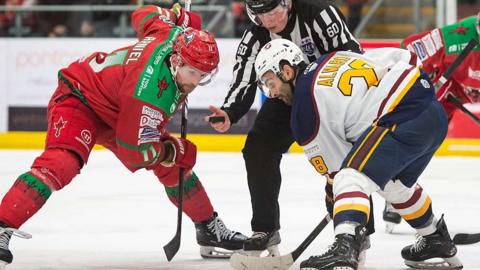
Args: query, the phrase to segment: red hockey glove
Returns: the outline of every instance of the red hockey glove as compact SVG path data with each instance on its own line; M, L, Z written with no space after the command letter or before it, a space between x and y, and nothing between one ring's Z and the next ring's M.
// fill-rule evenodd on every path
M175 165L188 170L192 169L196 162L196 146L190 141L186 139L178 138L167 135L169 136L162 139L163 144L164 143L167 154L167 158L160 163L164 166L171 166Z
M201 30L202 20L199 14L193 12L187 11L184 10L179 3L176 3L172 6L171 10L176 16L177 18L176 25L181 27L184 28L191 27L198 30Z

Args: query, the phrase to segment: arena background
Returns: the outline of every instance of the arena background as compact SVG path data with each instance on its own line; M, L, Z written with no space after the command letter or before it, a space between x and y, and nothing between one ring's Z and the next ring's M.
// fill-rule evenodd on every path
M45 138L46 122L46 105L57 84L57 73L59 69L66 66L80 56L87 55L92 52L91 40L78 38L52 39L31 38L27 39L0 39L0 98L0 149L42 149ZM195 91L189 98L189 108L188 137L197 144L199 151L231 151L236 152L241 150L247 133L254 120L262 99L260 91L257 91L257 97L249 113L244 117L226 134L218 134L203 121L203 117L208 114L208 105L220 106L227 91L232 75L232 70L238 39L218 39L221 58L219 72L212 83ZM450 124L448 137L436 155L449 155L480 156L480 128L462 112L458 112ZM94 49L107 52L122 46L134 43L136 39L126 38L96 38ZM388 46L398 47L399 40L362 40L362 44L365 49ZM177 114L169 124L169 129L178 133L181 114ZM471 111L480 117L480 106L467 106ZM303 151L298 145L293 145L290 151L295 152Z

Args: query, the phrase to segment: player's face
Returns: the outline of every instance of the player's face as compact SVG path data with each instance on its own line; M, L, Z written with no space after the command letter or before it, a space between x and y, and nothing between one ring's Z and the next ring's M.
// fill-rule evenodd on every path
M269 32L276 33L283 31L287 24L288 20L288 8L282 5L278 5L277 7L270 11L265 13L261 13L257 15L260 20L261 20L262 24Z
M292 104L293 94L290 84L284 82L278 78L274 72L268 71L261 77L259 81L259 85L262 90L268 98L277 98L283 101L285 104L290 105Z
M177 67L176 82L179 89L183 94L190 94L199 84L203 84L202 82L209 77L210 73L200 71L186 64L183 64Z

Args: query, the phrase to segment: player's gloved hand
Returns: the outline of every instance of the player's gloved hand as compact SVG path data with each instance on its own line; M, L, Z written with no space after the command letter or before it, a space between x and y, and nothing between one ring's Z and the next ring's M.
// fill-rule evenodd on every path
M161 163L164 166L171 166L175 165L182 168L189 170L193 168L196 162L196 156L197 152L195 144L190 141L186 139L174 137L169 135L162 137L162 142L164 143L167 156Z
M184 28L191 27L198 30L201 30L202 20L199 14L193 12L187 11L181 7L180 3L176 3L172 6L171 10L176 16L177 20L176 21L176 25L181 27Z
M334 204L333 185L333 179L328 176L326 176L327 180L325 186L325 202L327 210L331 217L333 218L333 208Z

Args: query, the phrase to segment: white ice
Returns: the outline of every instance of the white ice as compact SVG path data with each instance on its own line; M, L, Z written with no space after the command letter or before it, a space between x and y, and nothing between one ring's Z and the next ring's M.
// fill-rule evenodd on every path
M181 249L172 262L167 262L162 247L173 237L176 227L176 209L167 199L162 186L151 173L143 171L131 175L108 151L94 151L88 164L69 186L53 194L43 208L23 226L23 230L32 234L33 238L29 240L13 238L10 245L14 255L14 261L7 270L55 270L106 269L110 270L197 269L231 269L227 260L201 260L192 222L184 215ZM451 235L459 232L480 232L480 169L480 158L450 157L435 157L419 181L432 198L434 211L438 216L444 212ZM286 154L282 160L283 182L280 196L282 229L280 251L284 253L291 252L317 224L325 214L324 197L324 180L313 170L302 154ZM207 191L215 208L228 227L250 235L251 208L243 161L241 154L223 153L199 153L196 171ZM400 256L401 247L414 242L414 231L404 223L395 228L393 235L385 234L381 212L384 203L375 195L376 232L372 239L372 246L367 255L366 269L407 269ZM26 171L40 151L0 151L0 197L4 195L18 175ZM291 268L298 269L300 261L323 252L333 239L332 226L329 225ZM480 244L459 247L458 257L464 262L464 269L480 269Z

